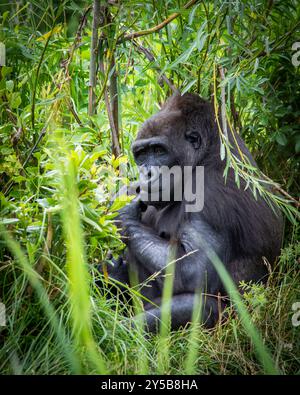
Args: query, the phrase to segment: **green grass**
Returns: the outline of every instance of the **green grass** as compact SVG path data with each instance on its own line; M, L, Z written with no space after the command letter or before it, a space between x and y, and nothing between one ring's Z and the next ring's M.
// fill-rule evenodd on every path
M108 285L100 289L95 286L96 266L106 258L108 251L118 254L123 247L113 222L118 205L110 205L113 187L127 181L117 170L121 162L130 169L130 178L134 178L135 168L130 146L141 124L155 112L170 93L160 79L161 69L183 91L196 91L205 98L213 97L220 108L221 78L217 71L224 67L227 109L230 120L241 134L262 170L281 185L291 195L296 197L299 190L299 161L296 154L299 147L298 113L299 93L293 88L299 85L299 69L291 64L291 46L297 39L300 7L296 1L240 3L233 7L220 1L213 4L197 3L157 34L146 36L140 42L155 56L152 63L130 43L116 44L115 53L122 158L114 159L111 154L111 134L104 97L99 102L96 116L87 116L90 58L91 12L79 32L81 15L86 11L68 0L58 6L36 1L29 2L19 1L1 6L0 19L1 40L7 47L6 66L1 67L0 128L0 202L0 302L6 305L7 324L0 328L0 374L98 374L181 373L198 374L300 374L300 328L292 326L292 304L300 300L299 245L299 225L287 223L284 248L266 286L244 284L242 298L236 291L217 257L210 255L233 299L234 308L228 308L228 320L209 331L199 325L200 305L196 303L192 325L177 332L169 332L170 316L167 304L162 317L163 324L159 336L145 337L140 320L131 326L131 318L142 310L137 286L131 290L133 306L124 304L121 298L111 297ZM170 1L164 10L159 2L147 1L142 10L134 0L123 0L120 7L110 7L113 22L98 31L114 40L119 30L137 31L154 27L186 1ZM172 291L172 263L168 268L163 298L167 301ZM202 25L206 29L203 50L193 50ZM96 91L97 99L110 76L99 73ZM108 52L104 44L104 67L109 72ZM252 175L251 187L259 181ZM186 61L176 64L180 58Z
M93 302L92 319L94 339L101 351L106 370L114 374L164 373L183 374L185 366L188 373L203 374L261 374L266 373L258 359L254 345L245 329L242 320L232 312L227 322L209 331L196 324L191 328L187 328L170 334L168 338L168 359L163 369L158 363L161 341L160 337L144 338L137 330L129 329L127 320L124 314L126 307L120 305L118 310L116 301L105 302L96 290L92 290ZM41 299L35 296L30 302L26 296L26 287L20 288L20 282L25 283L24 275L15 266L6 268L18 275L19 280L13 286L6 302L8 317L7 328L1 328L0 370L2 374L12 373L37 374L62 374L78 372L78 355L80 350L80 361L85 367L84 373L100 373L95 364L90 366L93 356L88 348L78 350L71 328L72 322L68 300L52 302L65 333L66 338L57 332L54 319L50 320L41 305ZM254 322L282 374L300 374L299 353L300 349L298 328L293 328L291 324L291 304L300 297L296 287L299 282L299 271L294 260L299 251L299 245L297 250L291 247L284 251L279 270L288 270L285 274L273 274L267 289L260 287L249 288L249 297L245 301ZM142 367L138 357L142 350L147 360L147 371ZM66 341L62 348L61 338ZM290 260L285 260L287 254Z
M272 273L267 288L260 285L244 285L245 292L242 298L237 292L219 259L210 251L211 258L236 306L228 309L229 319L224 323L209 331L200 326L198 322L200 308L197 302L192 325L177 332L169 332L169 308L163 310L161 332L158 336L145 337L140 325L131 328L130 319L134 311L117 298L108 298L109 292L96 287L93 282L94 271L88 266L85 252L86 246L80 221L76 182L78 168L72 155L67 156L61 168L62 221L67 255L61 259L54 256L48 256L48 271L42 275L38 274L28 256L2 225L1 235L13 257L1 265L1 283L3 288L4 302L7 308L7 326L1 328L0 373L49 374L53 373L118 374L164 373L231 374L266 374L279 372L283 374L300 374L300 359L299 329L291 325L292 305L295 301L300 300L298 259L300 251L299 242L285 249L278 264ZM174 267L171 256L166 276L163 299L167 302L172 292L172 278ZM62 260L67 264L62 266ZM29 292L31 286L34 292Z

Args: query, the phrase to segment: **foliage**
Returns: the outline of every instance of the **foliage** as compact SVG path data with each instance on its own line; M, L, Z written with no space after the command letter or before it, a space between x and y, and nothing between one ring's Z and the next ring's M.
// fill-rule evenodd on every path
M170 87L163 82L164 75L183 92L194 91L226 108L228 120L244 138L264 173L277 182L296 200L299 186L300 114L300 70L291 63L293 43L300 40L300 7L297 1L199 1L184 10L184 1L124 0L110 4L111 23L101 25L100 32L105 38L98 50L97 114L91 116L87 114L92 15L85 2L61 1L20 1L0 6L0 41L6 45L6 66L0 66L0 177L1 182L0 299L7 307L7 326L0 329L0 372L5 373L94 373L106 371L117 374L151 372L180 373L184 370L196 373L258 374L264 372L242 319L230 308L228 321L212 331L206 331L197 324L178 333L166 334L168 342L160 356L162 337L145 339L140 328L131 329L128 322L134 310L117 298L108 299L109 288L99 289L92 284L99 276L95 269L112 252L116 256L123 247L113 220L120 205L111 203L116 187L129 181L136 173L130 147L140 124L154 112L170 93ZM300 347L298 329L291 326L291 304L299 299L299 226L288 223L282 257L271 275L268 286L242 284L244 303L272 356L277 369L286 374L299 374ZM104 94L114 71L117 77L119 131L122 154L118 159L112 155L111 131ZM156 32L128 40L125 34L147 30L163 21L174 12L180 12L179 16ZM84 328L78 328L79 311L71 305L78 297L87 313ZM284 203L290 219L295 211L287 198ZM81 268L84 278L77 277L75 267ZM152 57L150 62L140 48L146 49ZM128 169L128 178L121 172L122 164ZM226 103L220 99L222 88L226 94ZM139 292L132 290L132 298L136 299ZM104 72L99 68L102 61L105 67ZM252 173L251 186L256 183ZM68 286L72 277L74 288ZM116 63L112 67L112 53Z

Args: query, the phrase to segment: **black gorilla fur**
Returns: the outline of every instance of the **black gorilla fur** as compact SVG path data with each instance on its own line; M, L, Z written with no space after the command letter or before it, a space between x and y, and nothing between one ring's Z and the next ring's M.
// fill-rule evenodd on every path
M233 169L229 169L226 184L223 176L225 161L220 159L220 140L213 105L194 94L176 95L171 97L159 112L144 123L133 145L133 151L136 163L147 167L166 165L170 167L174 165L204 166L204 207L201 212L185 213L185 202L172 201L164 203L159 202L147 205L146 210L142 211L140 201L136 199L121 210L118 219L120 228L127 246L124 257L108 267L108 275L124 283L129 283L128 270L135 272L141 284L156 272L163 271L149 284L141 288L141 292L146 298L154 303L144 302L144 315L147 331L156 332L160 317L160 308L165 270L171 243L176 251L176 258L183 258L176 262L171 307L171 324L173 330L183 326L191 320L195 296L200 288L203 292L203 303L202 320L206 327L214 326L219 317L220 304L224 309L225 303L213 295L226 295L223 285L203 247L201 240L219 256L236 284L240 281L264 281L268 273L264 258L272 265L280 252L283 227L281 213L276 209L272 210L259 195L256 200L249 188L244 191L245 185L242 179L240 189L236 184ZM233 154L238 157L243 156L256 166L254 160L239 135L235 134L238 148L230 130L229 139Z

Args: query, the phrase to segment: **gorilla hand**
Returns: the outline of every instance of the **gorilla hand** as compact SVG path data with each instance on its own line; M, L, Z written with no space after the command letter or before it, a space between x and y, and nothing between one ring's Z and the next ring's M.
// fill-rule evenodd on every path
M136 198L128 204L121 209L120 208L119 213L116 219L116 223L120 231L121 235L124 239L123 241L126 242L126 240L129 236L130 234L129 230L131 225L135 225L139 223L140 223L141 219L142 209L142 202L137 198Z
M129 284L128 270L127 263L123 257L120 255L117 259L111 258L113 257L108 257L108 259L109 263L104 265L104 264L99 265L98 267L98 271L105 277L107 273L109 279L111 279L115 280L120 283L127 284ZM122 289L120 290L125 290L125 288L123 289L118 283L118 288ZM112 290L117 287L110 286L111 291ZM101 283L102 286L102 281Z
M133 200L128 204L126 205L121 209L119 210L119 214L118 218L120 218L122 222L131 221L139 221L141 218L141 201L137 198Z

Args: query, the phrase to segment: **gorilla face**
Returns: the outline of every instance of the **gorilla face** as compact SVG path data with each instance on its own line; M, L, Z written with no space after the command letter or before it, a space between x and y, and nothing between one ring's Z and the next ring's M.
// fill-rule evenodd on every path
M183 165L195 167L197 164L201 164L206 154L211 143L212 128L210 127L211 115L211 111L210 104L201 99L195 95L188 94L182 96L178 95L172 96L167 102L164 108L145 122L132 146L134 157L140 172L140 177L141 199L145 202L157 206L163 206L175 200L180 200L179 197L182 196L184 187L183 178Z
M149 119L143 126L137 138L132 147L135 160L139 168L140 178L141 199L145 202L157 206L161 207L174 200L174 191L180 189L182 192L181 166L182 162L182 151L190 149L187 145L187 142L183 137L179 143L178 139L181 135L184 127L180 113L166 114L162 111ZM178 177L170 177L169 171L176 167ZM174 140L177 140L178 144L174 144ZM185 148L182 144L186 144Z

